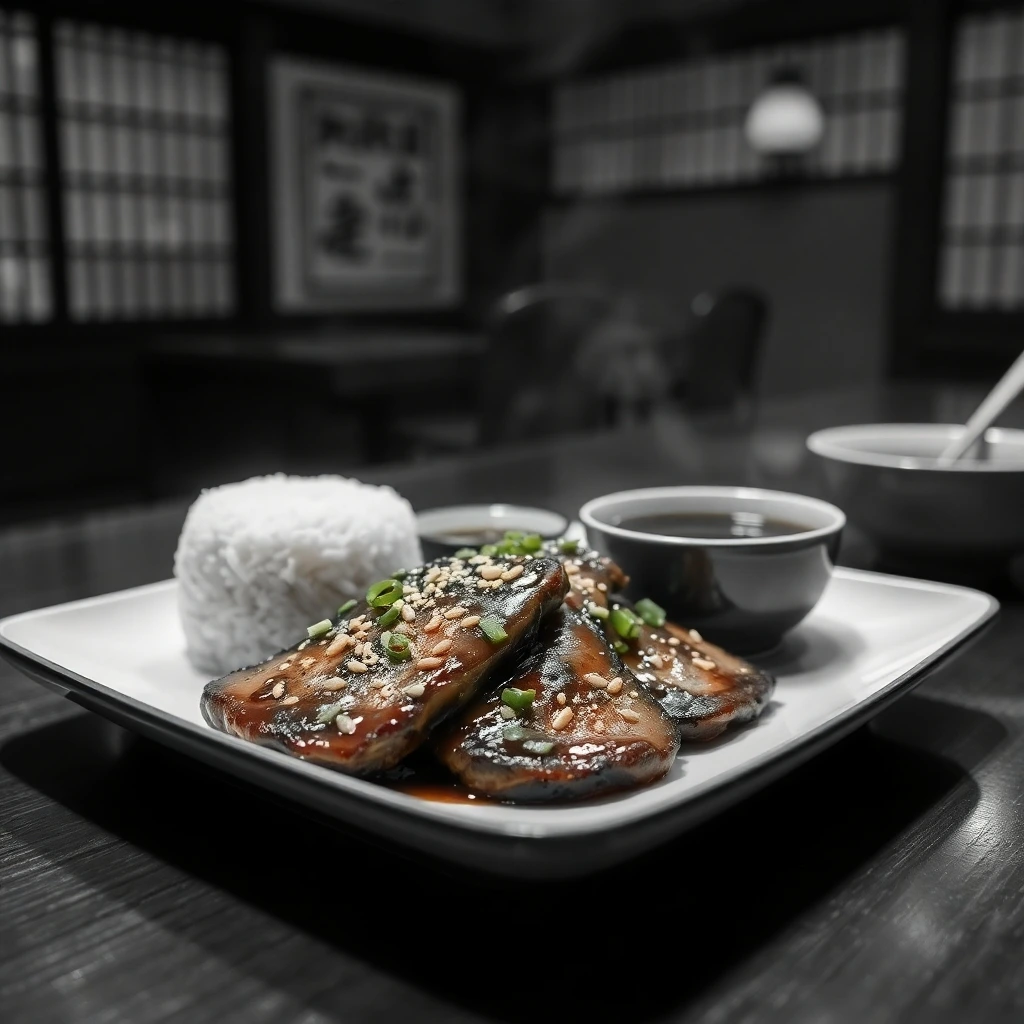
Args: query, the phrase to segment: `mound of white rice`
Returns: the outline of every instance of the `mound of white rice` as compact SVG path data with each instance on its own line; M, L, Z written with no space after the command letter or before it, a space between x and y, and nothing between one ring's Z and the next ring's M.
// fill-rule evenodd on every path
M413 509L394 490L336 476L292 477L277 474L205 490L189 510L175 554L179 609L190 661L202 671L217 675L258 662L305 637L307 625L335 615L339 606L350 598L362 598L369 585L400 568L411 568L422 561Z

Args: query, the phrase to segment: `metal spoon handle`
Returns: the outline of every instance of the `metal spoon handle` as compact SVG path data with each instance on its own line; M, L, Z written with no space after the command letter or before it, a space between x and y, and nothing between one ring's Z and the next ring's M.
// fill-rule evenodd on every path
M962 434L947 445L938 458L939 465L949 465L957 461L986 430L1024 388L1024 352L1022 352L984 399L970 417Z

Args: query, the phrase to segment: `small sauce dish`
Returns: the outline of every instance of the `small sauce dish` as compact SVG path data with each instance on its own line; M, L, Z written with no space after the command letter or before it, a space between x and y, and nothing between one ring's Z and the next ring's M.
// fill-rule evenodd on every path
M501 541L506 531L512 530L538 534L545 540L558 538L566 532L569 524L565 517L554 511L524 506L497 503L491 504L445 506L417 512L417 525L424 556L428 560L449 555L462 548L478 548L482 545Z
M828 584L845 521L844 512L827 502L798 494L740 487L679 486L619 492L595 498L581 507L580 516L590 544L618 562L631 578L625 595L633 599L649 597L665 609L670 619L737 653L754 653L771 649L814 608Z

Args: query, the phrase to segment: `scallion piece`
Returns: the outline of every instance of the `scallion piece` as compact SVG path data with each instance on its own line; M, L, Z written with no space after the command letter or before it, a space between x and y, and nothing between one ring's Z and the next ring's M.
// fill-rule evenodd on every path
M476 549L468 547L457 549L453 556L454 558L463 559L474 557L477 553Z
M394 662L401 662L409 659L411 655L411 650L409 640L404 634L398 633L390 633L387 638L386 643L382 635L382 642L384 642L384 649L388 657Z
M523 537L520 544L523 553L534 553L541 550L543 543L543 539L539 534L531 533Z
M616 639L612 644L613 648L620 656L629 652L629 646L624 641Z
M501 555L510 555L518 553L518 543L511 541L505 540L495 545L495 553Z
M659 627L663 626L666 620L666 613L664 609L652 600L644 598L636 602L635 607L636 611L647 625L654 627Z
M484 544L479 550L479 554L486 556L492 556L497 553L497 546L494 544Z
M619 636L626 640L638 638L640 631L640 620L629 610L622 608L615 608L610 613L610 622L612 627Z
M535 688L524 690L514 687L507 687L502 690L500 701L518 713L528 712L536 696Z
M609 609L607 607L599 605L595 602L589 602L587 605L587 610L591 617L601 620L607 620L610 615Z
M491 643L500 643L507 640L508 636L501 622L495 616L486 616L480 620L479 625L480 630Z
M324 619L307 627L307 634L310 639L315 639L323 636L330 631L332 627L332 623L330 619Z
M393 624L399 618L400 610L396 605L392 604L376 620L378 626L385 628Z
M400 581L396 579L390 578L376 582L367 590L366 597L367 602L373 607L382 608L392 604L403 596L403 587Z
M408 575L408 571L400 568L401 569L395 570L391 575L391 579L402 580Z
M351 599L342 604L338 609L337 614L339 617L345 615L355 607L357 603L356 599Z
M543 740L527 739L522 742L522 748L528 752L543 756L550 753L554 747L554 743L549 740Z
M569 555L577 553L579 546L579 541L575 539L562 538L558 543L558 546L561 553Z
M504 540L506 541L515 543L520 541L524 538L524 534L522 531L508 530L504 532Z
M316 715L316 721L320 724L328 724L333 721L344 709L344 702L339 702L323 709Z

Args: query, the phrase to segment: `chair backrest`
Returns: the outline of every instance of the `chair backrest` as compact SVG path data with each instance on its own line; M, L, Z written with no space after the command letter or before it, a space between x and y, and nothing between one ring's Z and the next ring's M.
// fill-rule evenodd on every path
M751 395L768 317L768 302L759 292L745 288L728 288L717 293L697 295L692 304L693 319L684 339L685 402L692 409L726 409L735 405L741 395Z
M609 316L613 302L598 290L572 284L547 283L529 286L506 294L495 304L487 323L488 343L477 392L482 444L494 444L604 425L605 413L585 376L579 373L579 352L586 339Z

